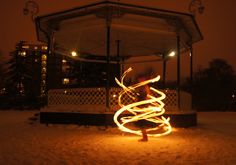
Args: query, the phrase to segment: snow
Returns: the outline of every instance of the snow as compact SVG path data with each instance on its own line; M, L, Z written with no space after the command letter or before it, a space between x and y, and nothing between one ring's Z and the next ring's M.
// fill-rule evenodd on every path
M100 164L104 165L111 164L128 164L141 165L146 164L150 165L155 164L214 164L236 164L236 112L202 112L198 113L198 126L190 128L174 128L174 130L170 135L159 138L149 138L149 142L138 142L139 136L122 133L116 128L112 127L104 127L68 125L51 125L47 126L39 123L38 120L34 120L34 115L37 111L13 111L0 111L0 164L21 165L28 165L32 164L41 165L47 164L54 165L66 164L71 165L78 164L93 165Z

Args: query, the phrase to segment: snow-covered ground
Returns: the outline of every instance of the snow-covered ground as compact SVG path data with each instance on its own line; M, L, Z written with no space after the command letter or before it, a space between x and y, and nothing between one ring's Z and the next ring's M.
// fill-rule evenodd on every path
M117 128L93 127L89 127L73 125L43 125L36 121L29 120L37 111L0 111L0 165L29 165L34 164L42 165L46 164L50 165L71 164L76 165L85 164L92 165L100 164L104 165L117 164L137 164L141 165L162 164L185 164L190 165L215 164L231 165L236 164L236 112L202 112L198 113L198 126L193 128L181 128L174 129L174 132L167 136L159 138L149 138L149 142L137 142L140 137L133 135L121 133Z

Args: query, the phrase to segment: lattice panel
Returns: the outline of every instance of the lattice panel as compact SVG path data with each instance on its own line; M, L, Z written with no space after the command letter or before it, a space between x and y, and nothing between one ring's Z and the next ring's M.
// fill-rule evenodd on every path
M48 103L49 105L62 104L71 105L69 104L78 105L83 105L92 104L101 105L105 104L105 89L103 88L76 88L72 89L54 89L49 91L48 96Z
M178 98L177 91L173 90L163 90L162 93L163 91L166 95L166 98L162 101L164 102L166 106L176 106L177 108L178 104Z
M105 105L106 103L106 92L105 88L75 88L71 89L55 89L49 90L48 97L48 105L94 105L96 106L101 105ZM166 94L166 98L162 101L165 103L165 108L168 110L172 110L177 109L178 105L178 96L176 91L174 90L164 90L162 91ZM123 90L120 88L111 88L110 91L110 105L113 110L119 108L118 105L118 99L119 93ZM122 102L126 105L132 103L133 101L132 99L127 96L129 95L124 95L123 99L122 97ZM154 96L158 97L160 96L156 95Z
M165 106L176 106L177 108L178 103L178 99L177 92L174 90L160 90L166 94L166 98L162 101L165 103ZM119 93L123 90L120 88L111 88L110 93L110 105L117 105L118 103L118 99ZM133 100L132 99L127 96L129 95L124 95L123 100L122 100L125 105L128 104L132 103ZM160 97L156 94L154 94L155 97Z
M113 106L118 105L118 99L119 93L123 90L120 88L111 88L110 91L110 105ZM124 95L122 98L122 103L124 103L126 105L132 103L133 101L128 95Z

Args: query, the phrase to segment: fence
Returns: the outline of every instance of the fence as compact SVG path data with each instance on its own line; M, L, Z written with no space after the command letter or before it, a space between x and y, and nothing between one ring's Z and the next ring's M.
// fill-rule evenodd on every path
M100 112L102 113L107 112L111 112L115 111L119 109L118 102L118 96L122 89L120 88L111 88L109 92L110 102L109 101L110 107L108 110L106 107L106 89L104 88L72 88L70 89L53 89L49 90L48 95L48 106L47 110L54 111L58 111L87 112ZM165 103L165 107L166 111L174 111L178 110L178 99L177 91L175 90L161 90L166 94L166 98L162 101ZM123 101L124 104L129 104L133 101L127 96L124 96ZM184 103L183 100L181 103L185 104Z

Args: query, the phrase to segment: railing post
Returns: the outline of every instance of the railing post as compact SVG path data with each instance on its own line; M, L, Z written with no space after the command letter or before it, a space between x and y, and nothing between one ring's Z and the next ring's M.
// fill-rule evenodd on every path
M163 87L165 90L166 80L166 56L165 58L166 54L164 54L162 55L163 63Z
M106 76L107 74L106 80L107 78L106 85L106 107L107 111L108 111L110 107L109 102L110 104L110 25L109 23L107 24L106 39L107 37L106 42L107 40L106 45L106 50L107 62L106 60L107 64L107 72Z

